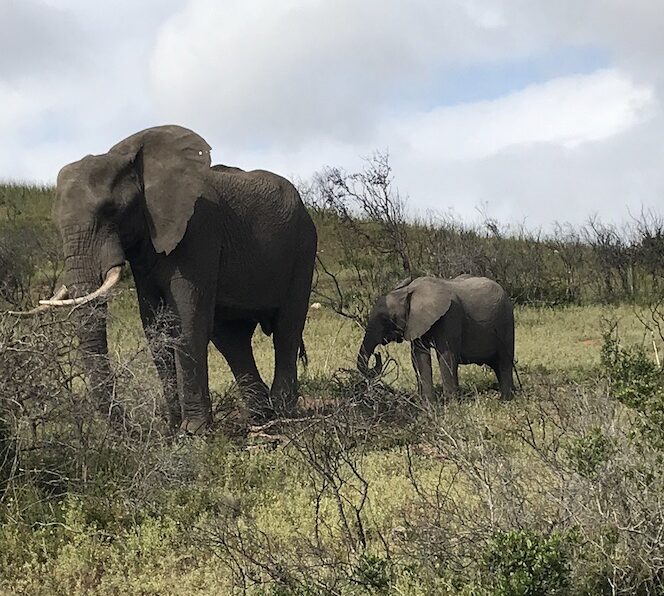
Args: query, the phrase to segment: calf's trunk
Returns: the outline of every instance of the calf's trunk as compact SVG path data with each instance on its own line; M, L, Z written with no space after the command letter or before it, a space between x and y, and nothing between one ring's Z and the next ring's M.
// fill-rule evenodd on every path
M382 372L382 360L380 354L376 353L375 356L375 364L373 368L369 368L369 360L379 342L376 338L372 338L370 334L367 333L361 345L357 359L357 367L361 374L370 378L377 376Z

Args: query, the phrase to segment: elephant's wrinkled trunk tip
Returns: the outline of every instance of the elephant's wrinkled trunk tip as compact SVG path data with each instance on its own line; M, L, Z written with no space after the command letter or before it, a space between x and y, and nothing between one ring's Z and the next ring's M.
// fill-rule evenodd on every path
M52 307L48 305L42 304L41 305L33 308L27 311L7 311L8 314L21 317L30 317L42 313L51 309ZM67 298L69 292L67 287L63 284L60 289L55 292L49 301L57 300L61 300Z
M382 371L382 359L380 353L373 353L375 360L375 365L371 368L369 368L368 364L371 354L361 350L358 356L357 367L361 374L369 378L376 378Z
M102 285L96 290L84 296L70 299L58 299L54 298L47 300L39 300L40 305L51 307L78 306L91 302L99 298L106 296L110 291L119 281L121 277L122 265L117 265L109 270Z

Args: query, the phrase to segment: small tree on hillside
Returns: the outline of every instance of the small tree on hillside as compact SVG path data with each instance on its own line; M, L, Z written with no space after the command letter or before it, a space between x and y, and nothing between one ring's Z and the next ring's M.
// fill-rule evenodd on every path
M367 161L363 171L350 174L338 168L326 168L315 176L312 184L302 192L310 207L324 213L330 222L341 251L336 265L324 256L318 255L318 279L313 293L338 313L362 324L376 296L388 290L400 279L413 275L408 226L406 220L404 202L394 184L388 153L375 152Z

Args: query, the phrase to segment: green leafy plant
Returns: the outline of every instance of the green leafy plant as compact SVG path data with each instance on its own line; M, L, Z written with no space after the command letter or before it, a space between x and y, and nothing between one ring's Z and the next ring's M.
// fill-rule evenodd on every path
M594 427L584 436L572 439L566 449L569 460L575 470L582 476L592 479L596 478L603 467L607 464L614 452L614 447L611 439L604 434L601 428Z
M526 596L567 594L571 579L571 566L570 561L572 548L577 540L573 532L556 533L546 536L530 530L519 530L498 533L493 536L484 554L484 563L488 576L491 593L500 596Z
M612 330L604 333L604 341L601 353L601 361L611 384L611 393L613 397L639 414L637 425L642 437L653 447L664 450L664 372L648 356L641 346L622 347Z
M390 574L390 566L389 562L386 558L365 552L360 557L356 567L353 581L364 588L367 592L375 594L387 594L391 585Z

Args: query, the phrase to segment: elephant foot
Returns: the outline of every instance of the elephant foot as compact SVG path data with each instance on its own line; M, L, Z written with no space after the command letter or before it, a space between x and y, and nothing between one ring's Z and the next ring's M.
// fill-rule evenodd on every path
M270 408L276 418L277 417L285 418L292 417L297 411L297 395L288 393L271 393L269 401Z
M211 417L196 417L194 418L185 418L180 425L178 435L193 436L203 436L211 429Z
M289 418L294 416L297 411L297 397L293 398L285 395L271 395L266 399L258 401L252 400L248 400L248 408L251 421L254 424L263 424L271 420L282 418Z
M247 413L252 422L257 423L263 422L270 419L269 395L269 391L266 385L262 383L255 383L250 385L243 385L241 388L242 396Z
M276 418L275 412L266 406L266 404L250 404L248 408L249 420L250 424L255 425L261 425Z
M182 417L180 412L175 413L169 412L167 420L168 422L168 427L171 433L176 433L180 427L182 423Z

